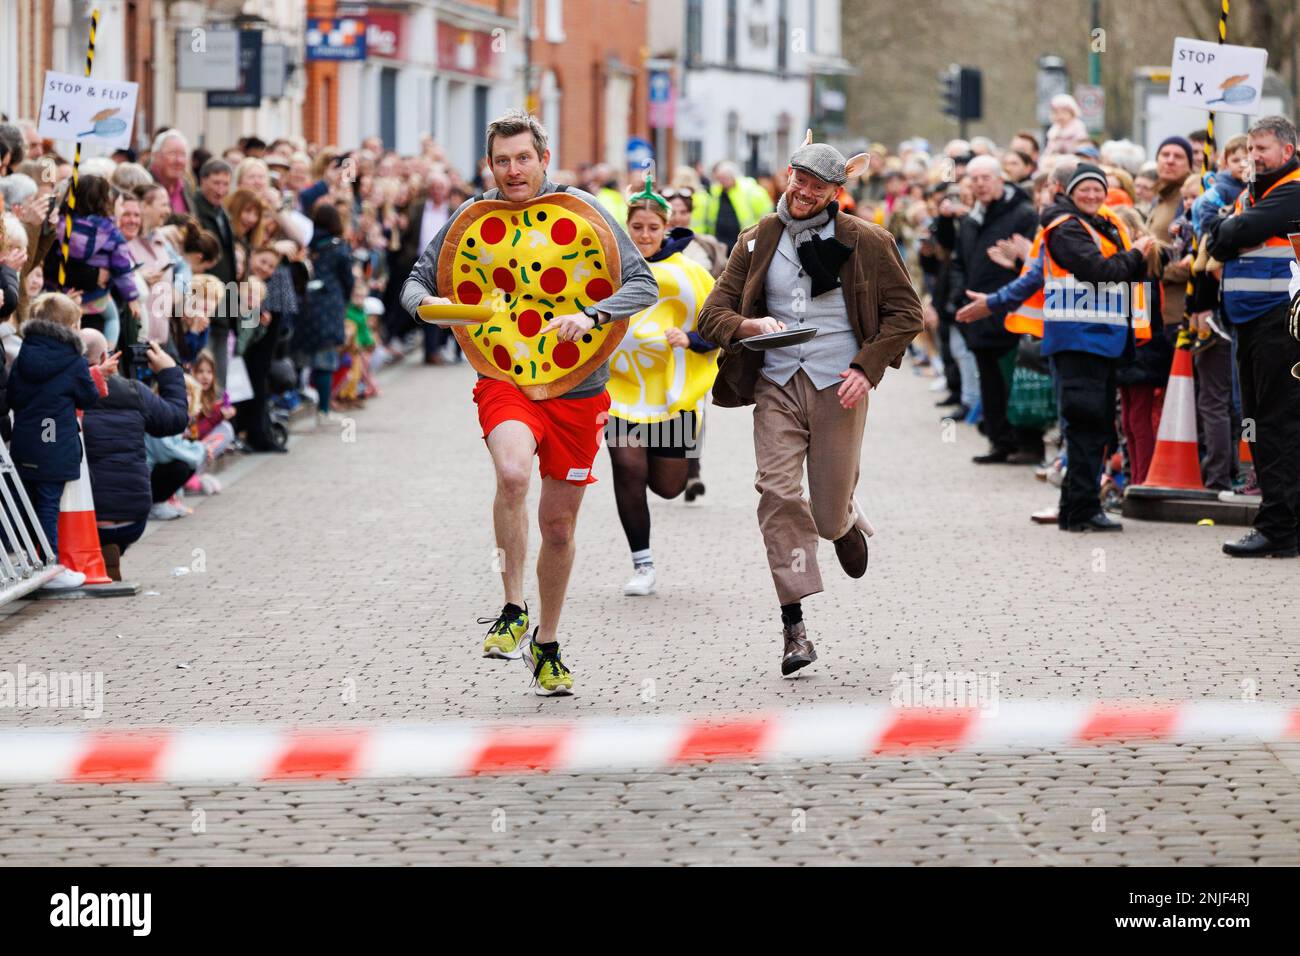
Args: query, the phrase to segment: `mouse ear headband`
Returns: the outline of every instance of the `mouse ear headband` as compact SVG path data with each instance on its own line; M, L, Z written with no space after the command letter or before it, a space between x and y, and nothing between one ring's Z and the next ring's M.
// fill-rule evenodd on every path
M791 157L790 165L809 173L828 183L843 185L848 179L861 173L866 167L869 157L868 153L860 153L846 160L840 152L827 144L814 143L812 130L808 128L804 142Z

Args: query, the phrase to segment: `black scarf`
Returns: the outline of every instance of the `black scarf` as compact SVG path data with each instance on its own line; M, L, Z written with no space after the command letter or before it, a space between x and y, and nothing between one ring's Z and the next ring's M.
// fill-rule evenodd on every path
M826 238L817 235L817 230L828 221L833 222L839 210L838 203L834 200L813 220L821 220L808 226L797 220L790 219L784 195L778 204L777 213L795 240L796 251L804 270L810 276L812 297L816 298L841 286L840 271L853 251L833 236Z

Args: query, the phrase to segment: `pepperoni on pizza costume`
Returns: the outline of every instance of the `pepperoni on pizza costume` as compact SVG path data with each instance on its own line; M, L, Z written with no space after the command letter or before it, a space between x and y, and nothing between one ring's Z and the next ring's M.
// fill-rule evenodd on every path
M473 367L482 375L515 383L529 399L542 400L564 394L591 374L615 350L627 329L627 319L609 322L571 342L560 342L554 332L538 334L556 316L571 315L612 295L618 286L621 270L617 240L600 213L581 199L562 193L551 193L520 203L484 199L469 206L453 223L442 246L437 266L438 289L459 304L492 303L494 317L482 326L453 328L454 334Z

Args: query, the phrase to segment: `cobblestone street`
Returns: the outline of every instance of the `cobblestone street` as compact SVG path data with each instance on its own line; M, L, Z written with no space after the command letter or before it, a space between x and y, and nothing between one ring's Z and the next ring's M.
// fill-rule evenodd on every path
M578 554L560 634L577 695L548 701L532 696L523 666L481 659L479 617L497 614L501 600L490 525L493 474L477 430L468 368L403 367L383 379L384 395L338 431L299 426L289 455L243 460L225 472L226 492L197 504L193 516L158 526L123 559L124 575L142 586L133 599L24 601L0 620L0 670L103 672L103 715L92 721L67 708L0 709L0 731L16 727L379 722L740 712L888 700L896 673L973 672L1005 699L1300 700L1300 630L1294 616L1296 561L1229 561L1218 547L1235 529L1126 521L1122 536L1067 535L1027 520L1057 494L1024 467L971 465L986 443L970 426L943 425L926 380L905 365L871 395L859 497L877 530L865 579L844 578L828 542L820 552L827 591L804 601L805 618L821 659L795 680L779 677L780 622L756 521L749 411L711 408L702 462L708 492L698 503L652 501L659 594L645 599L621 595L631 568L603 452L578 525ZM220 787L45 785L0 787L0 857L6 864L598 862L701 864L724 862L929 864L1300 864L1300 745L1187 745L1170 744L752 767L732 765L634 773Z

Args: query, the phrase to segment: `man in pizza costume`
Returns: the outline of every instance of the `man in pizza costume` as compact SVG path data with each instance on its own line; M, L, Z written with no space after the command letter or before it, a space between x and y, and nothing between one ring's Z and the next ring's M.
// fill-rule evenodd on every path
M656 303L659 289L650 269L621 226L586 192L553 184L546 176L550 156L545 128L527 113L512 110L488 126L485 139L496 188L462 205L427 246L401 290L402 305L413 315L435 322L452 310L483 310L485 319L453 328L460 345L480 376L473 392L483 436L493 461L497 485L493 513L496 541L501 554L505 604L484 638L483 656L496 659L522 659L532 674L536 693L545 696L572 694L573 676L561 660L557 628L573 561L576 519L600 444L610 404L607 361L626 331L628 317ZM538 519L542 540L538 563L539 615L531 634L523 581L528 532L526 498L535 454L542 482Z
M866 165L866 153L847 160L830 145L812 143L811 133L789 162L789 183L775 211L741 234L724 272L699 314L698 333L722 348L719 373L713 389L714 404L733 407L753 404L759 523L781 612L783 631L781 674L792 674L818 657L804 625L801 600L824 589L816 557L819 537L832 541L843 571L860 579L867 569L867 537L872 530L854 500L869 394L890 367L898 368L908 344L922 330L921 305L889 232L839 210L834 198L842 185ZM745 339L813 327L817 335L801 344L763 350L743 347ZM805 466L809 493L802 494Z

